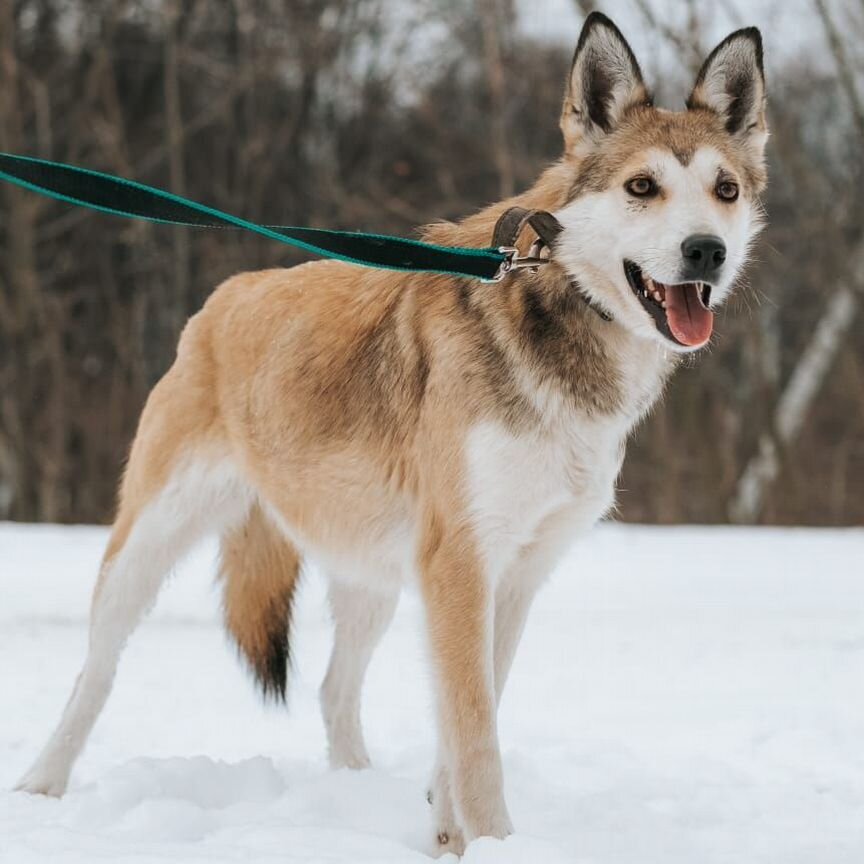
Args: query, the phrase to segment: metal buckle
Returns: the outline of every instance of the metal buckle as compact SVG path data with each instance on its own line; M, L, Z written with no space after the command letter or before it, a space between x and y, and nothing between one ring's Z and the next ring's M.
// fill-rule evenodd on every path
M539 241L533 244L527 256L519 257L519 251L517 247L502 246L497 249L506 257L490 281L498 282L511 272L526 269L534 273L538 272L540 265L548 264L550 259L541 257Z

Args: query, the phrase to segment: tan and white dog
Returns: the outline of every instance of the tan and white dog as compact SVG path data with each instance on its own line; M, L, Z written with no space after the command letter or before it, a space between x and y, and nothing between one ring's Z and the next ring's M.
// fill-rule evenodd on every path
M59 726L19 788L59 796L110 691L120 651L176 560L204 534L221 537L225 622L266 693L284 696L292 599L304 558L316 560L329 578L336 642L320 695L333 766L363 767L369 763L359 721L361 683L373 649L390 621L402 584L415 579L424 597L437 691L439 758L430 790L440 851L460 850L478 835L506 836L512 828L504 798L496 712L532 598L564 550L611 508L627 436L658 398L680 355L706 345L712 333L713 309L728 296L760 223L767 132L760 35L754 28L734 32L707 58L683 112L655 109L631 50L612 22L596 12L585 23L572 64L561 119L565 153L530 190L463 220L429 227L424 239L440 244L487 247L499 215L513 206L551 211L563 225L548 265L495 284L437 275L387 273L330 261L236 276L220 286L182 334L175 363L154 389L144 409L121 489L119 508L93 599L88 656Z

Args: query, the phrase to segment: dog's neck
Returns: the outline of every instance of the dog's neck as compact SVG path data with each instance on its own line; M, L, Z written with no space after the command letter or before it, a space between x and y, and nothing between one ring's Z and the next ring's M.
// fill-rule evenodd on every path
M586 301L566 272L555 263L541 266L537 274L523 271L496 283L459 281L461 307L486 329L486 338L499 346L498 362L506 362L536 408L535 421L540 422L554 409L554 413L575 411L597 417L628 419L635 423L658 398L667 379L677 364L677 356L664 350L659 344L636 336L618 322L605 320ZM489 246L497 219L510 207L555 211L566 203L564 175L573 172L571 167L559 163L548 168L531 189L512 198L494 204L456 223L438 223L425 230L424 238L442 244L482 247ZM535 238L529 227L517 243L524 255Z

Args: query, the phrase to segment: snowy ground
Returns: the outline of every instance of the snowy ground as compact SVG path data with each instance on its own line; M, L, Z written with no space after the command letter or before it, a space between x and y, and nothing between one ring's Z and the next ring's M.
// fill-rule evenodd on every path
M641 528L604 525L566 561L538 600L503 703L500 721L508 799L518 833L504 842L480 841L464 857L469 864L588 862L595 864L860 864L864 859L864 532ZM320 582L310 575L298 609L290 711L262 706L218 626L218 598L212 586L212 548L189 559L127 651L113 696L61 802L0 791L0 862L51 862L407 862L424 860L432 827L423 793L433 754L429 685L417 597L406 596L371 668L364 714L374 771L329 773L315 696L327 656L330 630ZM0 789L10 789L59 716L84 652L87 599L105 535L102 529L0 526Z

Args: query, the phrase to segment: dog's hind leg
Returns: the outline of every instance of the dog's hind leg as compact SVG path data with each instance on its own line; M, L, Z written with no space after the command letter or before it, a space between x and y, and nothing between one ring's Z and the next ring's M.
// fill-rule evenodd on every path
M121 492L118 516L102 564L91 607L88 654L59 724L32 768L17 787L28 792L60 796L65 791L69 775L108 697L122 649L138 622L155 600L160 587L174 563L204 534L240 519L249 508L251 493L227 459L224 440L221 445L210 424L195 423L188 399L169 373L154 391L143 414Z
M360 716L361 694L363 680L374 650L392 619L398 600L398 590L388 586L379 591L334 580L330 584L330 599L334 623L334 643L327 673L321 688L321 706L328 738L330 763L333 768L346 767L356 769L368 767L370 763L363 736Z

